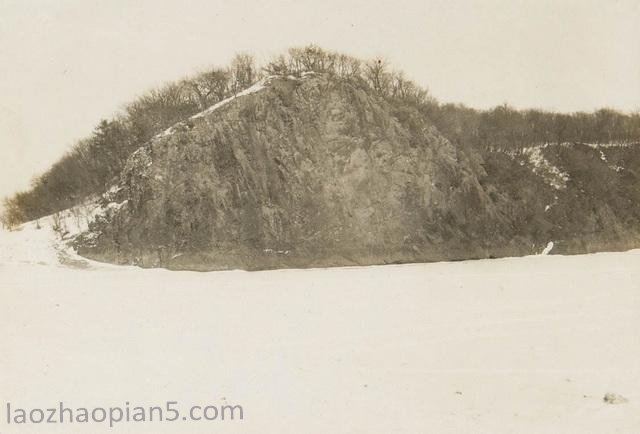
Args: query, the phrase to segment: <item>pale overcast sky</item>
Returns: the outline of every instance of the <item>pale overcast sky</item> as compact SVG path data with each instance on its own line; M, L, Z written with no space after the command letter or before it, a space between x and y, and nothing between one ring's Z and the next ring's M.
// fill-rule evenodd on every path
M381 1L371 0L271 0L267 1L195 0L168 1L156 0L0 0L0 197L26 187L31 177L47 168L78 139L89 134L100 118L108 117L137 94L153 86L213 64L224 65L236 51L247 50L265 59L291 46L311 43L363 57L382 55L416 81L429 88L438 99L484 108L507 102L517 107L537 107L564 111L591 110L604 106L627 110L640 110L640 1L636 0L446 0Z

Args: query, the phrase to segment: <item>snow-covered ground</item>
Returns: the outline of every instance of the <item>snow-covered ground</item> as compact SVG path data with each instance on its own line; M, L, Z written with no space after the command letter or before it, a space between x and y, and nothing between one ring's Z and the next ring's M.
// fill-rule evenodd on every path
M640 433L640 251L565 257L551 256L435 264L281 271L192 273L107 266L70 257L49 226L31 224L16 232L0 231L0 291L3 306L0 315L0 432L31 433L227 433ZM93 424L6 425L6 401L23 408L57 406L63 400L66 407L154 406L177 400L181 411L193 405L241 404L244 409L244 421L139 423ZM606 392L622 395L629 401L615 406L602 401Z

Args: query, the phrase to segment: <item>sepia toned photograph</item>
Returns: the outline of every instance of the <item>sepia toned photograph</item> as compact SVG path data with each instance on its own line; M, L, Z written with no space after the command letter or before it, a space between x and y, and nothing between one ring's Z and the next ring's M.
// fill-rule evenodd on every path
M640 4L635 0L603 1L582 0L262 1L0 0L0 338L0 433L554 433L640 433Z

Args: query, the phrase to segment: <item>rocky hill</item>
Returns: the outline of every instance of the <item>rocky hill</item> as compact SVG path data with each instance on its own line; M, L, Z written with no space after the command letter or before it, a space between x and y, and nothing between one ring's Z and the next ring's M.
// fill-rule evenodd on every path
M537 144L517 149L480 148L451 143L419 109L384 98L361 80L319 73L269 77L240 94L223 101L161 133L130 155L117 185L102 197L105 210L74 243L80 254L108 262L203 270L235 268L252 269L416 262L537 254L553 241L552 252L571 253L639 247L640 211L639 155L636 143L591 144Z
M143 266L203 270L235 268L247 269L355 265L470 259L548 253L579 253L640 247L640 113L622 113L606 108L590 113L561 113L514 109L504 105L481 111L458 104L442 104L381 59L363 60L311 46L291 49L260 67L249 53L235 56L228 67L209 69L142 94L110 120L102 120L91 135L79 141L62 159L33 181L32 188L5 200L1 222L9 228L47 216L61 223L69 213L82 220L80 235L58 223L60 233L83 255L102 261Z

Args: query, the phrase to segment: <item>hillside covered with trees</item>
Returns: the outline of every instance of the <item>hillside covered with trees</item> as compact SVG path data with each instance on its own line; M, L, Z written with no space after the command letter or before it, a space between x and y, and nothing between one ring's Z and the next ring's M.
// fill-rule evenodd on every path
M61 160L57 162L46 172L34 178L30 189L5 200L3 220L10 226L68 208L91 196L102 193L114 183L132 152L165 129L245 89L265 75L298 75L310 71L326 73L339 77L357 79L368 85L374 92L398 104L417 108L450 140L461 145L498 148L519 148L533 144L573 142L604 143L633 141L640 137L640 113L625 114L609 109L602 109L593 113L553 113L536 110L519 111L504 105L486 111L470 108L461 104L439 103L401 72L392 71L387 62L382 59L363 61L347 55L326 51L314 46L292 49L263 66L257 65L253 56L245 53L237 55L228 67L210 69L188 78L149 91L127 105L123 112L111 119L101 121L90 136L76 143Z
M603 109L595 112L562 114L535 110L516 110L504 105L488 110L477 110L458 104L443 104L381 59L364 60L310 46L292 49L261 66L249 54L239 54L227 68L214 68L145 93L112 119L101 121L91 136L78 142L62 159L34 181L31 189L5 200L3 220L9 227L63 210L90 199L108 208L90 226L90 231L76 239L77 249L87 256L118 263L205 269L233 267L250 268L402 262L527 254L538 251L554 239L557 251L576 252L636 247L640 230L640 193L639 160L640 116Z

